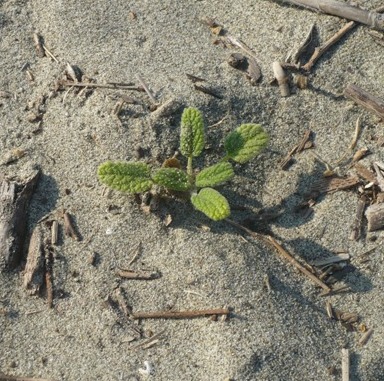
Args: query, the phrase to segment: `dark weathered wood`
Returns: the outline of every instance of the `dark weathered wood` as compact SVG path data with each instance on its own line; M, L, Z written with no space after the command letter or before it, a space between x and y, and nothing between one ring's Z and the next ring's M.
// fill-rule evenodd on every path
M13 269L19 264L22 254L26 231L26 218L28 205L39 177L40 172L36 171L33 175L24 182L20 183L4 180L0 184L0 270Z

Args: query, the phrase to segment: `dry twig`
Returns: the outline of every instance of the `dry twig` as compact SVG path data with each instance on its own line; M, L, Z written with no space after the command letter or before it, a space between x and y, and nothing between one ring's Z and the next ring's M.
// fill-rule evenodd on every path
M310 71L315 64L322 55L326 52L348 32L354 28L357 24L352 21L348 23L343 27L335 34L323 44L315 49L314 53L306 64L302 66L302 69L306 71Z
M314 274L301 264L293 257L272 237L268 235L263 235L255 232L249 229L244 226L233 221L229 219L226 219L227 222L236 227L244 231L251 236L267 244L277 250L280 256L285 259L291 264L295 267L303 274L309 278L312 282L321 287L324 291L328 293L332 291L332 289L322 281Z
M218 309L197 310L183 311L166 311L144 312L138 312L131 315L133 319L157 318L168 318L175 319L192 318L208 316L217 315L228 315L230 312L228 308L220 308Z

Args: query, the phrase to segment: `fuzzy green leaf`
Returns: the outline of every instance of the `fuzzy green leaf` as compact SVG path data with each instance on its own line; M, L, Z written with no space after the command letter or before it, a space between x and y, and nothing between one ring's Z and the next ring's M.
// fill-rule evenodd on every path
M177 191L187 191L190 186L187 174L182 170L175 168L162 168L156 171L152 177L153 181L159 185L163 186L169 189Z
M202 151L204 147L204 125L203 118L201 113L198 109L192 108L186 108L183 112L181 120L180 147L180 152L186 157L199 156Z
M196 177L196 187L210 187L217 186L233 178L234 172L232 165L228 162L222 162L202 170Z
M245 163L258 155L268 144L268 135L260 125L254 124L244 124L228 135L225 141L225 147L228 157L239 163Z
M191 196L191 201L196 209L202 212L210 218L215 221L221 220L228 217L230 214L230 208L228 202L225 197L215 190L211 188L202 188L199 193Z
M109 161L100 165L98 169L98 176L100 181L113 189L131 193L138 193L146 191L150 189L153 183L150 177L150 169L146 164L133 162L113 162Z

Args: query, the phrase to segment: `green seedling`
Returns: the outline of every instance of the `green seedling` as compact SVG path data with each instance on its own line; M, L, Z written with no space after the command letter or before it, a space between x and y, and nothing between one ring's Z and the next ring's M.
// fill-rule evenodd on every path
M189 196L193 206L213 220L217 221L226 218L230 215L230 209L227 199L213 188L230 180L234 177L234 171L230 160L243 164L256 157L266 146L268 142L268 135L259 124L243 124L229 134L225 140L224 146L226 154L220 162L196 173L193 167L193 159L201 154L204 148L205 142L204 122L201 112L194 108L186 108L183 112L181 120L180 147L180 152L187 160L186 170L180 169L178 159L168 159L162 168L152 170L147 164L139 162L114 162L108 161L100 165L98 169L98 174L100 181L115 190L133 193L141 193L149 190L156 185L161 186L171 191L186 192Z

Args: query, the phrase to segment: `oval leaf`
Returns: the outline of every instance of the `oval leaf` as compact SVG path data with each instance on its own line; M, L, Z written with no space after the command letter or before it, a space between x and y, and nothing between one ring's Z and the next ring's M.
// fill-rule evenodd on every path
M233 178L234 172L232 165L228 162L222 162L202 170L196 177L196 187L208 187L217 186Z
M191 201L195 208L203 213L210 218L215 221L221 220L228 217L230 214L230 208L228 202L225 197L215 190L211 188L202 188L199 193L191 196Z
M181 153L186 157L198 156L202 151L204 147L204 125L203 118L201 113L198 109L192 108L186 108L183 112L181 120L180 148Z
M256 124L244 124L228 135L225 141L225 147L228 157L239 163L244 163L255 157L267 146L269 138L267 134L261 126Z
M144 163L122 162L113 162L109 161L100 165L98 169L98 177L102 183L112 188L117 190L132 193L140 193L149 190L153 183L150 177L150 171L148 166Z
M163 168L154 173L152 178L154 182L169 189L177 191L187 191L190 186L187 174L182 170L175 168Z

